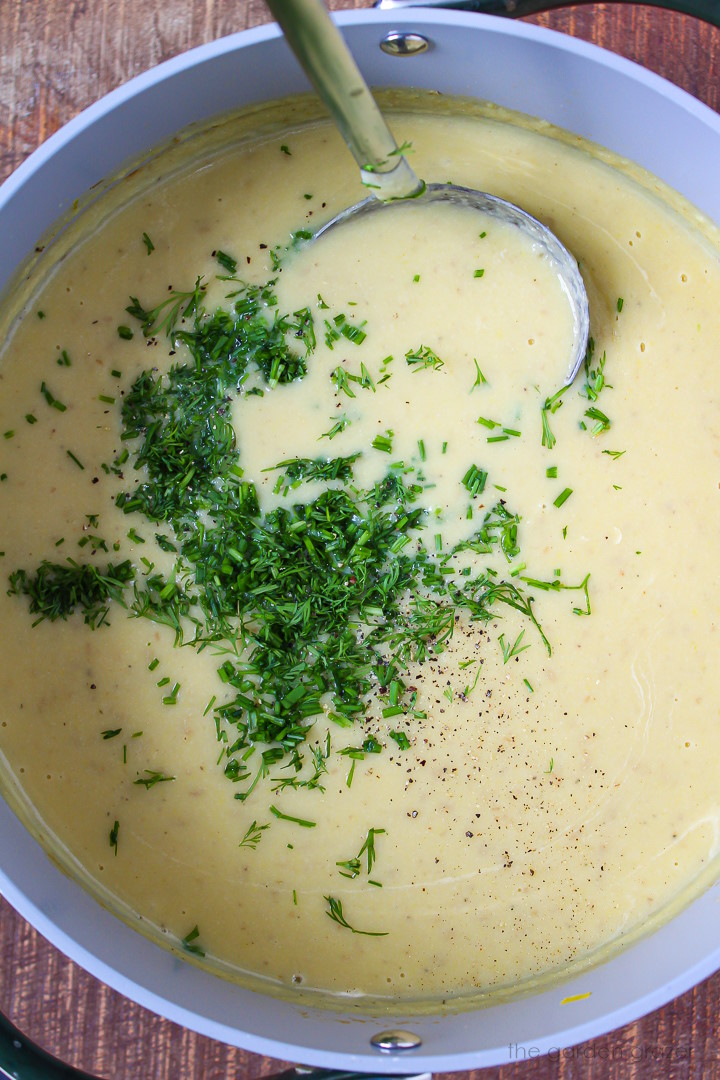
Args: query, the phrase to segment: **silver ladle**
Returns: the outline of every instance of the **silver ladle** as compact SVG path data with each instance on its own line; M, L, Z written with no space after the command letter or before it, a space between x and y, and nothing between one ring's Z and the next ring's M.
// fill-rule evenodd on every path
M314 238L352 218L381 210L389 204L396 206L446 202L475 209L520 229L526 238L544 253L555 267L560 283L568 298L573 315L573 341L570 360L563 386L570 386L585 357L589 333L589 314L587 293L576 260L549 229L520 208L496 196L450 184L426 184L418 178L401 152L345 42L320 0L267 0L267 5L281 28L290 47L324 103L360 168L363 182L372 193L368 198L340 213L315 233Z

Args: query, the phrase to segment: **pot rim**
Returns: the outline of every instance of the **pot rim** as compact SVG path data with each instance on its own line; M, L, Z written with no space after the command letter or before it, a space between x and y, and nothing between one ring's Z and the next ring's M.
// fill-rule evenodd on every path
M331 1012L268 997L234 986L161 949L112 915L64 875L0 798L0 846L8 866L0 866L0 893L53 944L102 981L152 1011L216 1039L259 1053L319 1066L381 1071L398 1074L421 1070L448 1071L487 1066L518 1059L511 1050L513 1043L543 1053L564 1048L619 1027L668 1001L720 967L720 942L708 952L698 940L698 926L715 920L720 884L715 884L674 919L608 961L533 996L471 1012L423 1017L370 1016ZM655 96L711 132L720 146L720 116L680 88L635 63L599 47L546 28L489 16L417 9L398 12L360 10L339 13L337 22L359 38L365 28L408 26L451 32L472 30L477 37L496 34L495 41L523 42L590 64L640 88L638 109L645 95ZM185 52L131 79L87 108L36 149L0 187L0 214L12 209L13 204L55 159L127 103L209 63L251 47L271 44L282 36L273 23L237 33ZM422 1034L424 1048L407 1056L379 1054L369 1046L369 1036L387 1027L407 1027ZM92 180L92 165L80 175L69 174L46 223L38 214L36 231L25 251L74 198L108 173L104 166ZM154 146L172 133L149 121L144 146ZM559 998L585 994L592 984L592 996L569 1003L558 1017ZM516 1010L518 1038L505 1041L511 1011ZM325 1047L319 1048L315 1032L321 1023ZM481 1029L485 1030L490 1044L477 1047ZM720 204L710 212L720 223ZM129 156L118 149L118 164ZM680 162L680 176L691 166ZM348 1042L358 1047L352 1052L343 1048ZM668 182L688 194L674 178ZM469 1047L448 1052L447 1046Z

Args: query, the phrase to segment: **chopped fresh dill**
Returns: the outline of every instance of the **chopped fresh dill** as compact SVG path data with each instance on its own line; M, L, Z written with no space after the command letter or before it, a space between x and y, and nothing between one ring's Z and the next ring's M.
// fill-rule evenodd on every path
M472 384L471 391L487 383L487 380L482 371L476 358L474 359L474 363L476 371L476 377L474 383Z
M349 930L355 934L374 937L387 936L388 932L369 931L365 930L359 930L351 925L346 919L344 915L342 902L338 899L328 895L324 897L328 905L328 909L325 914L339 925Z
M411 367L414 372L427 369L438 370L444 366L444 362L440 358L432 349L424 345L420 345L417 349L408 351L405 355L407 364Z
M542 431L541 445L551 450L555 445L556 441L555 437L550 427L549 416L555 413L563 404L562 397L568 388L564 387L553 395L545 399L545 401L541 409Z
M258 825L256 820L253 820L251 824L246 831L242 839L239 843L239 847L246 847L255 850L262 837L262 833L270 827L270 824Z
M305 828L314 828L317 823L313 821L285 814L273 805L270 805L269 810L276 818L293 823Z
M165 775L155 770L145 769L145 777L138 778L133 783L139 786L143 786L148 790L159 783L174 781L176 778L173 776Z
M375 837L385 833L385 829L369 828L364 842L357 855L352 859L336 862L342 876L353 879L359 875L362 867L362 856L366 856L368 876L370 874L376 859L375 842Z
M530 647L530 644L522 644L525 632L525 629L521 630L513 644L506 642L504 634L501 634L498 640L503 654L503 662L506 663L511 659Z

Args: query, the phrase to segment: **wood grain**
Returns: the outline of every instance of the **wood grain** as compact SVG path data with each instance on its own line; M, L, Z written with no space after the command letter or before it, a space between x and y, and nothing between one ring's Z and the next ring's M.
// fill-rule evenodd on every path
M108 91L149 67L199 44L268 20L262 0L95 0L0 0L0 179L4 178L36 147L67 120ZM48 944L4 902L0 900L0 1007L30 1036L64 1060L110 1080L210 1080L263 1077L283 1064L220 1044L160 1019L100 984ZM610 1035L538 1060L530 1047L519 1048L517 1064L457 1075L457 1080L668 1080L720 1080L720 1037L716 1026L720 1002L720 973L662 1009ZM598 4L534 17L534 22L593 41L646 65L720 111L720 31L691 18L637 5ZM353 4L336 0L331 8L370 6L370 0Z

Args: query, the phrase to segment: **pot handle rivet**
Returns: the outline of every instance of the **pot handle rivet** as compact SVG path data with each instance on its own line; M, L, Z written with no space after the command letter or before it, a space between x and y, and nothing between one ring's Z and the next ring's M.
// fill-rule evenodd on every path
M404 57L418 55L426 51L430 46L430 40L417 32L407 32L391 31L380 41L380 47L382 51L389 55L397 57Z
M404 1030L395 1029L381 1032L371 1037L370 1042L375 1049L385 1052L406 1051L417 1049L422 1045L422 1039L415 1034Z

